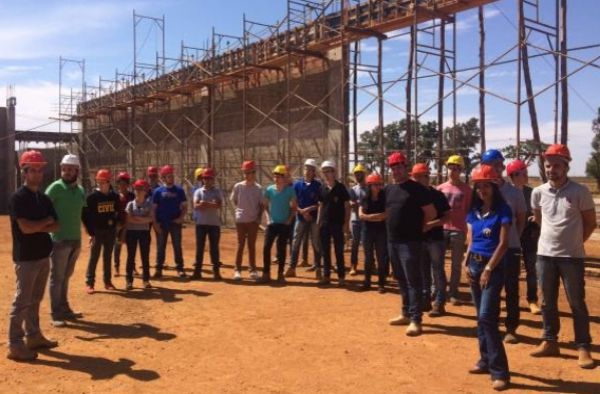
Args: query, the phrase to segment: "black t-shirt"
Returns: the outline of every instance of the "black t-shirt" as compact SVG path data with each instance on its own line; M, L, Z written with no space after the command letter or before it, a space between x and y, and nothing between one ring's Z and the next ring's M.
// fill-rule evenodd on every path
M346 188L342 183L335 181L334 186L330 189L323 183L320 190L319 196L319 200L322 204L321 208L323 212L321 220L323 224L344 224L345 220L345 203L351 199Z
M52 250L52 242L49 233L45 232L39 232L31 234L24 234L18 226L17 219L25 219L35 221L41 220L50 216L57 220L58 218L51 201L48 196L41 192L34 192L22 185L11 197L10 202L10 211L11 227L13 242L13 261L17 262L37 260L49 257Z
M373 200L370 191L367 192L365 196L361 201L361 206L363 213L368 214L376 214L385 212L386 206L386 200L385 191L381 190L378 195L377 200ZM375 222L369 221L365 221L364 223L368 231L385 231L385 221Z
M436 219L440 219L444 213L450 211L451 209L448 202L446 197L443 193L430 186L429 191L431 194L434 206L436 210ZM443 226L437 226L425 233L425 240L438 241L444 240Z
M95 236L95 229L107 229L115 227L118 217L119 195L112 191L106 194L96 190L87 197L87 206L83 212L84 225L91 236Z
M424 216L422 207L432 203L431 193L422 185L410 179L400 184L390 184L385 187L387 217L386 224L388 240L394 242L423 241L423 224Z

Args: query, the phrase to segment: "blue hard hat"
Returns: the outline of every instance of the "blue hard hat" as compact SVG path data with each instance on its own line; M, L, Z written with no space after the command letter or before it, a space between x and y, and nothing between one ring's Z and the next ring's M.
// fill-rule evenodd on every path
M490 163L499 160L503 162L505 160L502 154L499 150L495 149L491 149L484 152L481 158L481 163Z

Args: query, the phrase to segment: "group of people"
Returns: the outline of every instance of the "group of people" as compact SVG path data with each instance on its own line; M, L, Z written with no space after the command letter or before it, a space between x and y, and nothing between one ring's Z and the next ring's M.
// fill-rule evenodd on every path
M472 188L460 178L465 168L463 158L454 154L447 159L448 181L431 187L429 165L417 162L410 170L408 159L400 152L394 152L386 159L392 181L386 185L383 177L359 164L353 170L355 185L348 189L338 178L336 162L325 160L320 165L313 159L305 160L302 179L292 180L288 166L278 164L272 171L274 183L264 188L257 183L255 161L242 162L243 180L235 184L229 197L235 208L235 222L238 240L233 280L242 280L244 249L248 246L249 278L265 284L275 279L279 285L296 276L302 245L312 244L315 262L309 266L305 255L300 264L315 272L319 285L328 286L331 282L333 245L338 286L345 287L346 267L343 250L346 236L352 235L349 275L357 275L359 244L364 247L364 290L371 289L371 276L376 273L378 290L385 293L390 269L399 286L402 300L401 314L390 321L391 325L407 325L406 335L421 336L423 312L431 317L444 316L446 301L459 306L461 271L468 278L477 314L480 359L469 372L491 374L494 390L508 388L510 376L504 343L518 343L519 309L519 279L522 258L526 269L527 299L532 314L542 314L544 327L543 342L531 355L535 357L558 356L559 316L557 302L560 278L563 282L572 311L580 366L586 369L595 366L590 354L589 314L585 303L583 245L596 227L594 202L588 189L567 178L571 155L566 145L552 144L543 156L547 182L532 190L528 185L527 164L517 159L506 165L500 150L487 150L471 174ZM187 198L184 189L175 184L173 166L148 167L146 179L133 180L126 172L118 173L115 189L110 171L102 168L96 173L96 189L87 196L77 182L80 165L77 156L69 154L61 161L61 178L42 191L44 159L38 151L27 151L19 158L24 184L11 198L11 221L17 289L10 316L8 357L15 360L35 360L36 349L54 347L57 343L42 336L39 325L39 307L49 275L52 325L62 328L67 320L81 318L68 304L68 287L81 246L81 220L90 238L90 254L86 276L86 293L94 294L96 265L102 253L104 288L114 290L111 260L114 254L115 276L120 274L121 243L126 245L126 290L133 289L137 248L141 255L143 288L151 288L149 254L153 232L157 240L156 268L152 278L158 280L163 276L166 245L170 234L178 277L186 278L182 248L182 226L187 214ZM215 183L216 173L213 168L198 168L194 173L197 183L192 192L192 218L195 222L196 250L192 279L201 279L207 237L214 279L221 279L219 247L221 228L221 213L225 197ZM256 242L262 219L266 214L262 274L256 265ZM506 295L506 331L503 338L498 327L502 289ZM448 247L451 255L450 278L445 275L445 252ZM277 279L271 277L271 263L277 262ZM538 283L543 303L538 307ZM275 243L276 259L270 256ZM286 268L289 247L290 261Z

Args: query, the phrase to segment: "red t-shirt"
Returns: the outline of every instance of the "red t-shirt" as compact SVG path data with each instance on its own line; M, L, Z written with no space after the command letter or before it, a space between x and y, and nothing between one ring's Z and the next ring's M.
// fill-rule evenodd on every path
M466 217L470 207L472 191L471 187L465 183L458 185L454 185L448 181L438 186L437 189L445 195L451 208L450 215L450 220L443 225L444 230L454 231L467 232Z

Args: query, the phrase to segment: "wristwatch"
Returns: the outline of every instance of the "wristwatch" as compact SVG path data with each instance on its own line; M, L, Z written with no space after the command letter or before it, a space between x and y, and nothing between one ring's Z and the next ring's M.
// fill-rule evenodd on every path
M494 269L492 268L489 264L485 266L484 270L490 272Z

